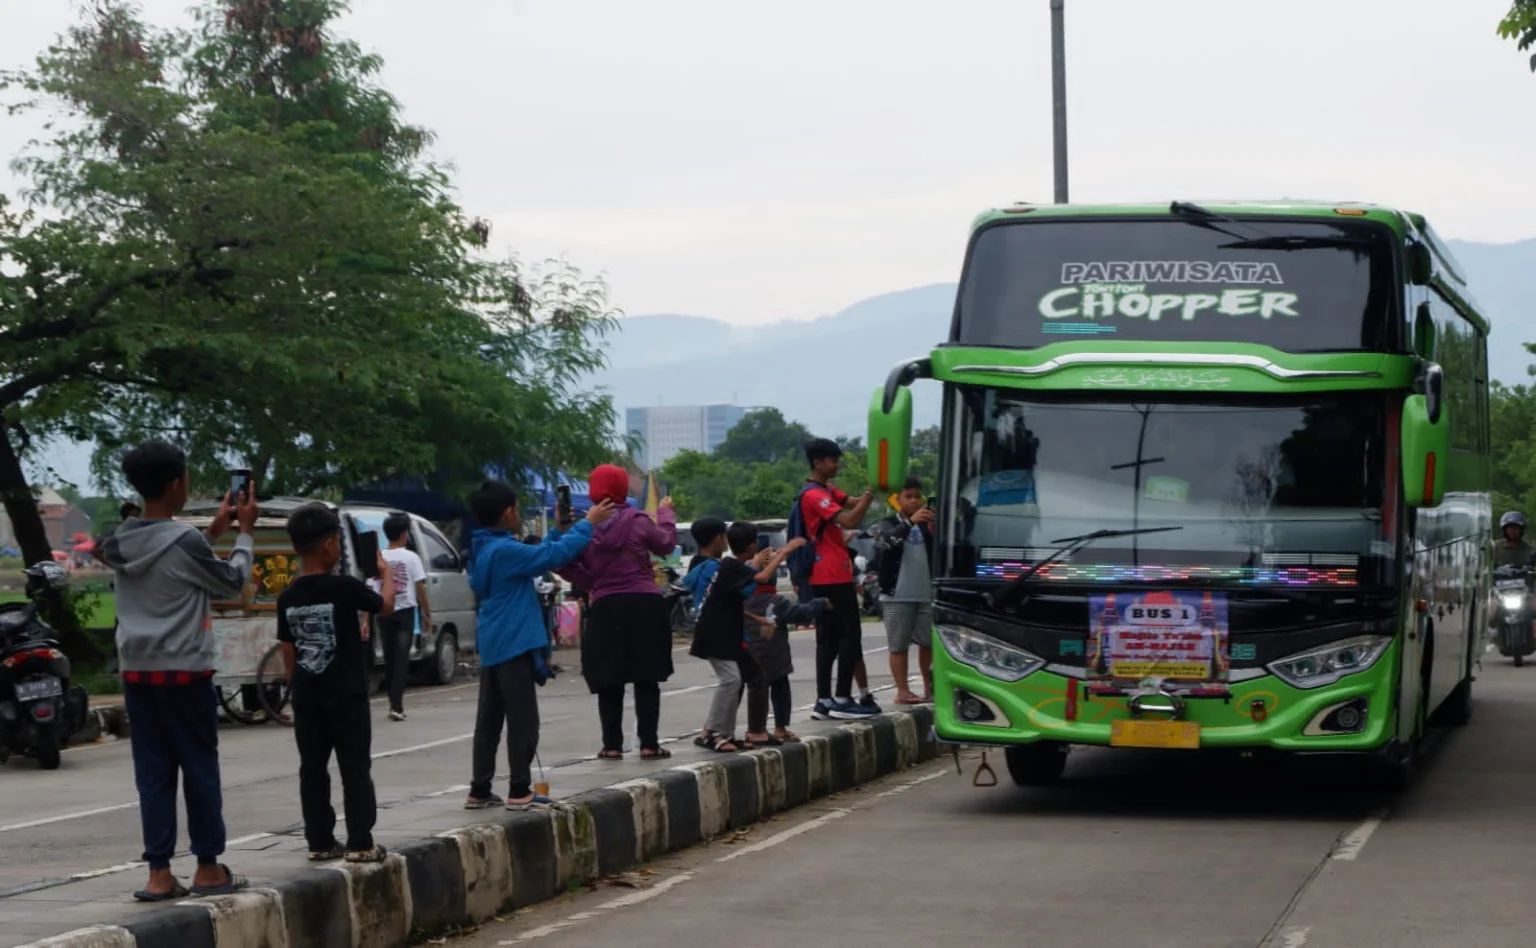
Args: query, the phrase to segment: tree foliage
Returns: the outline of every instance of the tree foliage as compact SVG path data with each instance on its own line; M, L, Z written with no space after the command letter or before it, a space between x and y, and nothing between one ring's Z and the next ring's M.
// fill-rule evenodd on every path
M1529 51L1536 47L1536 0L1513 0L1512 5L1498 27L1499 35L1506 39L1514 40L1521 51ZM1531 70L1536 73L1536 52L1532 52L1529 62Z
M811 433L802 423L786 420L777 409L763 409L746 414L712 455L684 451L670 460L660 471L661 480L666 483L683 521L709 515L730 519L774 519L786 517L808 473L803 448ZM836 439L844 451L842 467L837 482L848 493L859 494L868 486L867 453L861 437L844 437ZM922 478L930 493L935 492L938 463L938 428L915 431L910 462L912 473ZM884 516L887 510L879 497L869 514L873 518Z
M202 0L190 30L156 30L122 0L96 0L82 21L40 55L34 69L0 75L16 109L63 114L15 167L32 182L27 208L0 197L0 404L8 436L0 441L0 490L24 508L20 462L39 434L97 441L97 477L110 485L119 447L153 433L187 446L201 486L214 489L231 461L253 468L266 488L302 494L402 475L458 487L494 460L515 471L594 463L610 453L612 405L581 382L604 361L600 339L614 325L604 286L561 263L531 270L484 254L489 225L467 216L453 200L447 171L425 155L431 134L404 122L394 99L375 82L381 61L333 33L340 0Z

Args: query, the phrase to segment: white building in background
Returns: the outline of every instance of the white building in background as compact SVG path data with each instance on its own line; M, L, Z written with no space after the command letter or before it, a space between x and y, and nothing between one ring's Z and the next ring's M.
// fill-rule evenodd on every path
M658 468L682 451L689 450L710 453L722 443L729 431L751 408L727 404L686 406L663 406L632 408L626 409L626 432L642 441L636 460L645 469Z

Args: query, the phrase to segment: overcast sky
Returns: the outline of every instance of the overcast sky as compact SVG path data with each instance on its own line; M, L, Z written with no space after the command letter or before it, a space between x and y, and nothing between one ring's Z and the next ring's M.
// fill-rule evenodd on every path
M968 222L977 211L998 203L1051 200L1048 0L824 0L755 4L670 0L356 0L342 30L385 58L384 84L401 99L409 119L437 131L436 156L455 164L462 204L494 222L494 241L533 260L557 254L610 279L615 303L630 313L676 312L749 323L824 315L869 295L956 278ZM1394 203L1425 211L1445 236L1496 242L1536 236L1536 83L1521 53L1494 33L1509 0L1291 0L1285 4L1214 0L1067 0L1072 197L1075 201L1286 196ZM71 20L67 0L0 0L0 64L21 64ZM188 0L142 0L149 19L181 21ZM0 117L0 155L14 154L31 130Z

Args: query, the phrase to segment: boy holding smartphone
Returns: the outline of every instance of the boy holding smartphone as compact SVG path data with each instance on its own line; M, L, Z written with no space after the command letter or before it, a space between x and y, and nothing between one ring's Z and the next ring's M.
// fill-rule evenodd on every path
M909 476L897 498L897 513L884 519L874 530L880 551L878 573L883 617L887 633L890 667L897 691L895 701L899 705L925 704L932 701L932 561L935 514L925 497L921 479ZM920 698L909 687L909 652L913 644L917 644L919 669L926 691Z

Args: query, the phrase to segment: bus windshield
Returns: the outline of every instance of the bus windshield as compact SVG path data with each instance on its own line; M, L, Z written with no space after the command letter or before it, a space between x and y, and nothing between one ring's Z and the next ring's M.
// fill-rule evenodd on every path
M1394 512L1385 483L1389 470L1385 403L1380 396L1341 394L1252 404L1140 401L1033 400L1024 393L982 388L956 390L959 440L952 452L951 489L958 494L954 530L946 545L949 577L1007 580L1049 556L1056 540L1103 530L1178 527L1167 532L1101 540L1042 570L1038 580L1095 583L1238 583L1246 585L1331 586L1374 585L1389 582Z
M1395 313L1391 234L1384 226L1357 222L1263 218L1236 220L1179 217L1125 220L1105 219L1045 220L991 226L976 236L964 274L953 336L957 344L1029 348L1062 341L1090 339L1173 342L1210 341L1258 343L1293 352L1360 350L1396 351L1401 346Z

